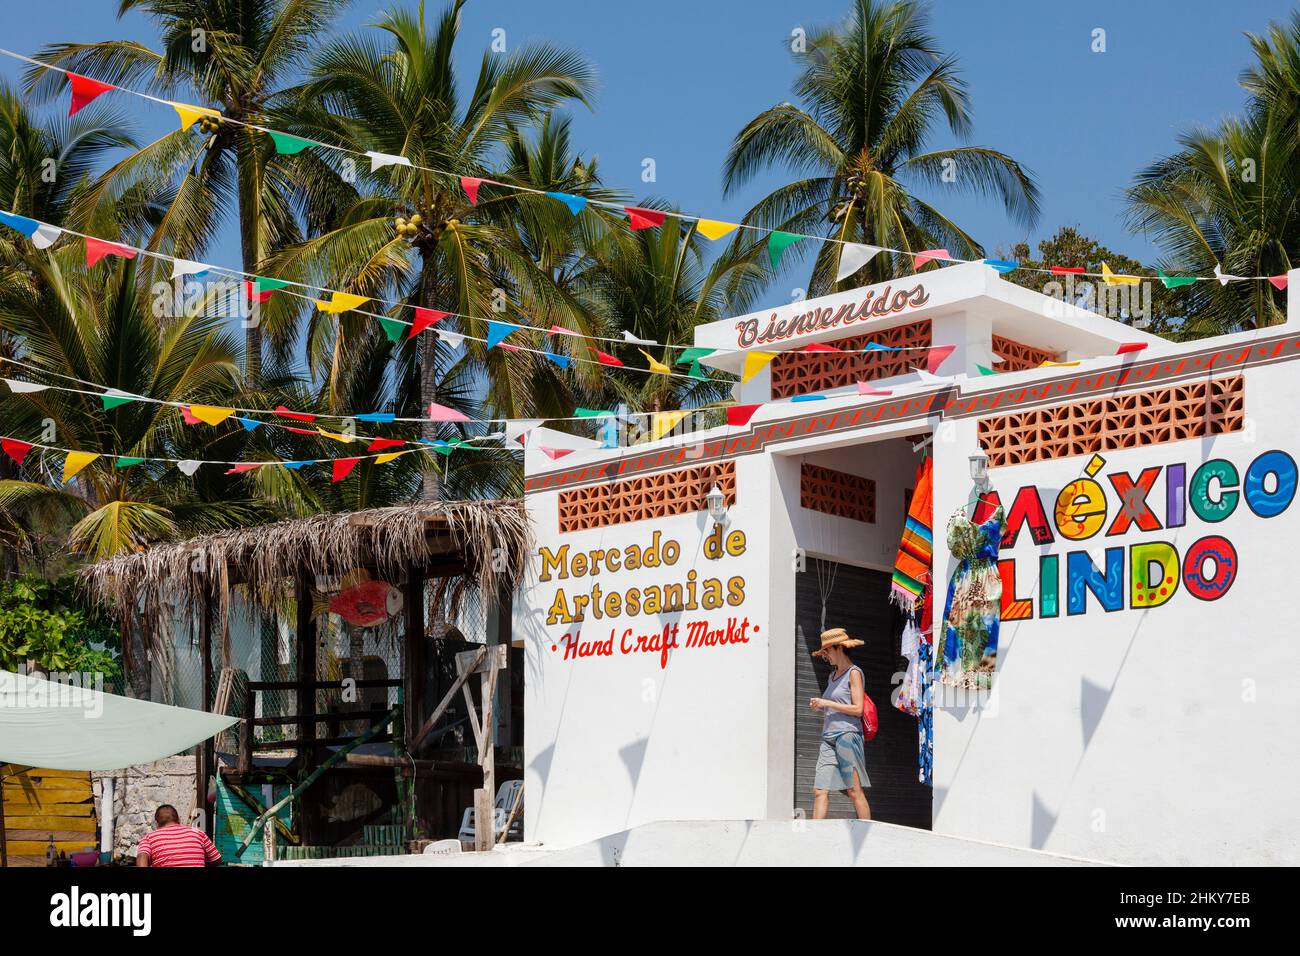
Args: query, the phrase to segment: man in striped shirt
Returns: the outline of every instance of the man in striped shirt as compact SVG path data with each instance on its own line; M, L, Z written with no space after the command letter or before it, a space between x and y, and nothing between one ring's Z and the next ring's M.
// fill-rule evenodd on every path
M200 867L219 864L221 860L220 853L202 830L180 824L175 806L163 805L156 810L155 817L156 829L148 834L139 841L135 865L145 867Z

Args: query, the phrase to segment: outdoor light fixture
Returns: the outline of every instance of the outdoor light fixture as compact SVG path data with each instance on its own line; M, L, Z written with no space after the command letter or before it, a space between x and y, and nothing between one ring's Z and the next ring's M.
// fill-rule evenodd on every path
M717 525L723 525L727 518L727 505L725 495L716 483L706 496L706 503L709 516Z
M988 457L983 453L969 456L969 469L970 477L977 487L984 489L988 487Z

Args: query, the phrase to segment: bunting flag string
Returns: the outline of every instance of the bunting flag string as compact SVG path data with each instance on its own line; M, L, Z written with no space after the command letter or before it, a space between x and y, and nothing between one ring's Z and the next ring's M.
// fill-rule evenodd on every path
M0 210L0 222L28 235L48 229L56 236L65 234L85 240L89 261L92 244L97 248L95 261L109 253L133 258L138 255L172 264L173 277L179 273L198 275L211 272L244 278L249 297L263 303L276 291L313 303L318 310L333 314L352 311L376 320L391 342L397 343L404 333L409 340L444 319L452 316L487 323L489 334L486 339L434 328L435 334L450 347L458 348L465 339L486 344L489 349L503 342L505 337L518 330L568 336L623 345L632 343L682 351L675 364L690 364L690 371L685 375L652 367L645 369L628 366L610 354L592 348L595 359L564 356L548 350L506 345L502 346L541 355L561 367L568 367L570 361L626 368L646 374L663 374L683 378L700 379L705 377L697 360L715 353L748 355L749 349L703 348L639 338L626 331L619 338L589 335L555 325L548 328L431 309L400 302L387 303L414 311L412 322L360 308L373 300L367 297L339 290L324 289L293 281L257 275L232 268L180 259L142 247L134 247L54 226ZM928 351L932 346L892 347L869 342L861 349L834 349L846 353L863 353L875 351ZM832 348L814 343L803 348L811 350ZM330 299L317 298L327 293Z
M359 151L225 116L214 108L170 101L139 91L102 82L0 47L0 55L43 69L65 74L72 91L70 116L104 93L117 91L174 109L185 131L201 120L229 123L261 132L271 138L278 153L292 155L311 147L369 159L372 172L395 166L417 169L434 175L456 179L472 205L477 205L480 187L485 184L515 192L548 197L564 203L575 216L591 205L624 212L633 231L662 226L667 217L696 224L696 232L716 240L740 228L768 235L768 252L775 268L781 252L793 242L805 239L837 243L847 248L863 244L832 236L792 233L747 223L733 223L675 211L662 211L568 194L415 164L408 157L373 151ZM871 249L911 258L914 272L929 262L952 263L982 262L1004 273L1020 268L1040 273L1085 275L1108 281L1105 272L1091 273L1080 267L1028 267L1009 260L957 258L946 249L912 250L867 246ZM1279 289L1285 288L1285 275L1239 276L1223 273L1217 264L1213 279L1225 285L1230 281L1269 281ZM1212 277L1192 276L1190 281L1205 281ZM1111 278L1142 278L1111 273ZM853 272L837 276L838 282ZM843 270L844 254L840 260Z

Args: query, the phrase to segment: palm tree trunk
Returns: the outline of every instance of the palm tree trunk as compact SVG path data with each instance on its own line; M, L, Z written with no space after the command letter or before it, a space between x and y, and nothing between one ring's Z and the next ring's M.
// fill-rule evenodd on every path
M426 411L436 399L436 374L435 365L437 338L434 334L425 334L418 343L419 383L422 410ZM435 303L435 278L433 266L426 260L422 266L420 293L420 304L427 308L433 308ZM430 463L423 474L421 501L436 501L442 497L439 476ZM427 421L421 425L422 437L426 439L437 438L433 421Z
M241 250L244 272L255 274L260 267L265 253L262 242L263 231L261 227L262 170L257 154L257 146L249 136L241 136L238 147L239 207ZM262 331L260 325L259 305L254 299L250 305L249 317L245 322L245 383L248 388L258 391L262 384Z

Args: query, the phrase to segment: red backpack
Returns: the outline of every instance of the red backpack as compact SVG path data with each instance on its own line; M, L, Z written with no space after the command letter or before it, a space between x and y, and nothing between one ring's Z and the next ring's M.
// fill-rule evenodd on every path
M868 742L874 739L877 734L879 727L878 715L876 706L869 696L867 696L864 689L862 720L864 736L864 741Z

